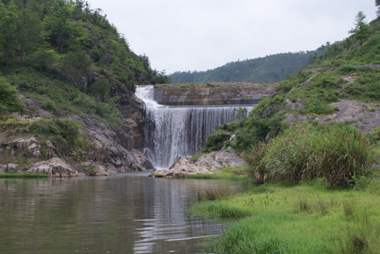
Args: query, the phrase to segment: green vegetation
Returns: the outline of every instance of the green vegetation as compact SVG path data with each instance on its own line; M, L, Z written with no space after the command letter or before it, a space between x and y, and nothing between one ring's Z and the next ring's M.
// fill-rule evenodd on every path
M314 58L324 52L324 48L319 51L315 51L294 53L286 53L268 56L260 58L242 61L232 62L212 70L197 72L176 72L170 75L171 80L173 84L189 83L193 84L197 84L213 82L240 82L263 83L269 83L278 82L286 78L289 74L293 75L299 70L303 69L309 62L310 58Z
M364 112L375 113L380 103L380 72L378 64L380 61L379 18L367 24L363 13L359 13L355 21L355 26L351 31L352 35L346 41L325 45L319 50L325 50L327 54L314 58L314 64L281 82L277 87L276 96L262 100L247 118L239 122L224 125L209 139L210 143L217 141L214 147L229 145L239 152L243 153L248 164L249 178L255 181L256 186L246 193L233 196L211 194L205 193L191 209L193 214L214 218L240 219L225 231L220 238L212 240L205 252L214 253L379 253L380 247L379 201L380 128L362 135L350 122L341 123L319 124L315 121L305 119L315 119L323 115L328 115L339 111L332 103L344 100L352 100L370 103L370 107ZM236 141L232 142L221 137L228 132L236 134ZM296 119L301 116L306 122L300 123L295 120L283 121L290 115ZM205 148L214 148L209 144Z
M327 186L342 187L349 187L355 184L355 179L366 174L368 163L368 141L353 127L340 124L334 124L314 127L310 125L305 124L298 126L294 126L272 140L267 144L261 144L246 154L246 159L249 164L250 170L250 174L259 182L269 181L292 182L298 182L310 180L320 177L324 177Z
M380 63L380 50L378 46L380 42L380 35L378 31L380 27L380 20L376 19L367 24L365 20L365 15L361 12L359 12L355 19L355 27L349 31L352 35L342 42L338 42L321 46L320 50L325 50L326 54L316 58L316 60L312 66L340 66L347 65L376 64Z
M16 173L12 172L14 173L8 173L0 174L0 179L3 178L29 178L47 178L47 176L46 174L42 174L26 173L18 174L20 173Z
M81 133L81 124L77 121L67 118L62 118L60 119L42 119L34 121L20 121L12 119L6 121L0 122L0 131L4 133L6 136L13 135L22 135L26 133L35 135L37 137L42 141L51 141L61 155L68 155L72 152L79 148L84 148L84 141L85 139L84 134Z
M123 101L127 100L134 91L136 84L145 84L166 83L170 80L162 73L151 69L149 59L145 56L138 56L131 51L126 41L101 13L100 9L91 10L86 2L82 1L50 0L44 1L2 0L0 4L0 50L5 53L0 54L0 72L7 75L0 79L0 110L2 114L24 110L23 104L19 101L15 87L23 94L30 98L37 98L43 102L42 108L51 113L61 115L68 112L72 112L100 119L115 126L120 126L122 116L119 108Z
M225 218L248 217L239 221L224 232L221 238L217 239L210 243L210 247L206 252L219 253L376 253L380 248L380 243L378 236L380 227L379 220L380 203L378 198L379 192L379 181L374 181L361 190L340 191L325 189L318 180L313 184L290 187L266 184L255 188L252 192L216 201L209 201L195 204L192 208L194 214L215 218ZM234 216L238 214L242 216Z
M246 168L242 167L238 167L234 168L222 168L220 172L212 174L199 174L186 176L186 178L195 179L223 179L237 181L248 181L248 172Z
M1 115L5 115L7 113L18 111L23 111L25 107L20 101L18 97L18 93L16 89L7 82L4 78L0 77L0 113Z
M231 131L236 133L236 142L230 145L239 152L249 150L262 142L267 142L283 132L288 128L288 124L284 120L288 114L311 116L315 117L332 114L338 110L332 103L342 100L353 100L380 105L380 70L374 66L365 64L375 63L376 56L380 54L378 50L380 43L378 29L380 25L380 19L376 19L368 25L369 32L368 36L361 46L360 39L354 34L345 41L328 46L326 53L316 59L314 64L281 82L276 89L276 96L262 100L246 119L237 123L232 123L221 126L221 130L210 137L205 146L204 152L214 151L225 144L223 137L224 133ZM340 48L336 52L332 53L333 48ZM350 47L347 46L347 41L350 41ZM339 64L336 59L342 60Z

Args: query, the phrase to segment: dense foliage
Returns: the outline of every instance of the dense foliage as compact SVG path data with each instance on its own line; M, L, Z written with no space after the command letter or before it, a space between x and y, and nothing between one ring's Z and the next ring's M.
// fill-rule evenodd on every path
M218 68L206 71L182 72L176 72L170 75L171 80L173 84L186 83L196 83L219 82L240 82L263 83L269 83L278 82L286 78L288 74L294 75L298 70L302 69L313 59L322 53L324 49L319 50L321 51L316 51L293 53L286 53L267 56L262 58L233 62L227 64Z
M269 181L279 181L298 182L306 180L311 180L318 177L324 177L328 186L348 187L354 184L353 178L364 174L364 170L369 155L368 150L368 143L364 137L353 127L340 124L338 125L319 126L319 128L308 125L294 126L272 140L267 144L262 144L251 150L246 156L246 158L250 165L250 172L259 182Z
M22 94L39 99L43 102L42 108L53 113L73 112L103 118L112 124L119 124L121 120L121 114L118 108L120 103L125 103L134 91L137 84L145 84L166 83L170 80L162 73L151 69L149 59L145 56L138 56L131 51L126 40L98 9L90 9L88 3L81 0L72 1L64 0L1 0L0 5L0 73L6 74L4 78L0 80L1 90L6 91L9 96L4 93L0 98L0 110L5 113L20 111L24 108L17 98L17 91L10 85L15 85Z
M83 82L83 77L89 80L88 90L97 90L91 86L99 80L96 73L105 79L111 86L120 82L127 85L129 89L134 90L134 84L166 82L166 77L151 69L147 56L136 56L130 49L126 41L101 13L100 9L91 10L86 2L82 1L50 0L43 1L31 0L3 0L0 4L0 46L2 50L1 59L1 66L6 73L22 69L25 66L31 66L37 70L56 74L70 82L79 85Z

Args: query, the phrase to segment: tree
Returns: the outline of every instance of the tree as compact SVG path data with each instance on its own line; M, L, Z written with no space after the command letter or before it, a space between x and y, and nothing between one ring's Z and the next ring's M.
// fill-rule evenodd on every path
M355 38L360 42L360 46L362 46L364 42L364 40L368 37L369 33L369 29L368 25L365 21L366 17L364 13L361 10L357 15L354 22L355 28L351 29L349 32L354 35Z
M36 14L32 12L31 8L27 8L26 0L23 0L22 10L20 14L20 24L18 36L19 46L20 68L23 68L24 58L24 53L28 52L34 49L41 39L40 34L41 28L39 19Z
M2 19L0 23L0 40L1 46L4 50L5 66L5 70L7 75L9 72L9 60L11 56L12 51L17 47L18 40L17 40L20 23L19 18L19 10L16 4L11 0L6 8L2 3L0 7L0 12Z
M380 13L380 0L375 0L375 4L379 9L377 10L377 14L379 17Z
M73 27L69 20L70 16L70 12L68 6L63 2L57 2L57 5L54 14L45 19L44 26L48 36L50 43L54 46L58 47L59 52L63 53L63 48L68 45L73 31Z

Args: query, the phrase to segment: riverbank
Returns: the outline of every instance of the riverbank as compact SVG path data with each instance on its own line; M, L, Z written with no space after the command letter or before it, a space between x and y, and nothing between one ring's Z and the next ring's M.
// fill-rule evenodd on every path
M213 201L205 201L197 203L192 206L191 211L194 215L210 218L229 219L238 219L236 223L227 229L220 237L210 242L207 252L220 253L377 253L380 249L380 240L378 236L380 232L380 181L364 179L357 184L355 189L349 190L337 190L325 188L321 180L316 180L310 184L303 184L295 186L285 186L278 184L266 184L253 188L247 193L223 198Z

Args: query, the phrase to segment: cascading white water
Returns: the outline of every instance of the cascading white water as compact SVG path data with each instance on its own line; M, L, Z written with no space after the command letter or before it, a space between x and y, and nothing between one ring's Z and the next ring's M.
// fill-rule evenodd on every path
M137 86L136 92L136 96L142 100L146 105L145 112L145 126L144 130L145 140L145 145L144 152L156 169L166 169L179 158L184 155L193 155L199 152L208 136L222 124L235 120L238 115L238 108L245 108L248 112L253 108L239 105L231 106L180 106L172 107L160 105L154 99L154 90L153 86Z

